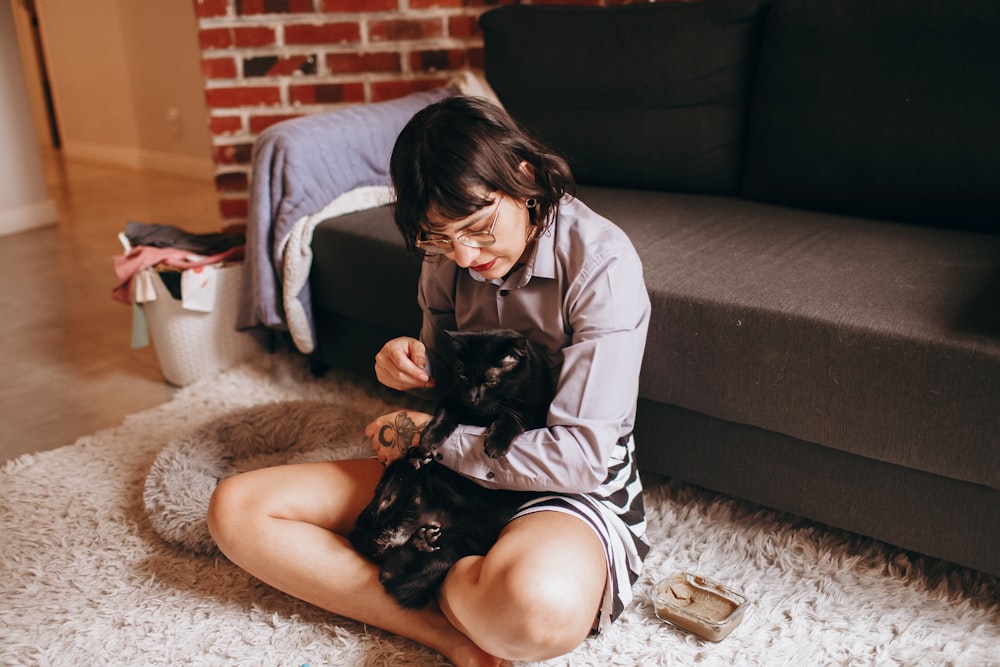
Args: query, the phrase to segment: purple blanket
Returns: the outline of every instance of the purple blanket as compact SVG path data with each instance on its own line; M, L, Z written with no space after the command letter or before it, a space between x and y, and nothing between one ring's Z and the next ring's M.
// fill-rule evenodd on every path
M419 109L455 93L454 89L444 87L381 103L369 104L282 122L267 129L259 137L254 145L246 248L246 276L236 326L241 331L259 327L288 331L286 309L282 298L283 254L286 238L297 222L319 212L340 195L361 186L390 185L388 169L390 155L396 138L404 125ZM297 297L312 326L309 286L307 280Z

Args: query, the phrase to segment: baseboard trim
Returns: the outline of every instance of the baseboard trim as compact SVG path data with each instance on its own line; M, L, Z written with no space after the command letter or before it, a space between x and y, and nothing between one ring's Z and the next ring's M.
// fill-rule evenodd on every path
M197 158L166 153L142 150L139 159L141 169L191 178L199 180L210 181L214 179L216 169L214 163L208 158Z
M50 199L41 202L12 208L0 209L0 236L5 236L52 225L58 222L58 212L55 202Z
M210 182L215 176L215 166L209 157L202 158L148 150L135 147L124 147L84 142L66 141L62 149L64 156L68 159L137 170L150 171Z

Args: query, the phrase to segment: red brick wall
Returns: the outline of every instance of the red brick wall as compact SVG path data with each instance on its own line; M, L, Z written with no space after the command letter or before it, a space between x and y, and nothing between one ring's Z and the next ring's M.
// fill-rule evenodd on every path
M251 151L254 139L263 129L281 120L356 104L383 101L441 85L460 69L482 70L482 40L477 21L479 14L492 6L503 4L577 4L600 5L627 4L628 0L405 0L194 0L197 17L218 191L223 218L232 222L246 220Z

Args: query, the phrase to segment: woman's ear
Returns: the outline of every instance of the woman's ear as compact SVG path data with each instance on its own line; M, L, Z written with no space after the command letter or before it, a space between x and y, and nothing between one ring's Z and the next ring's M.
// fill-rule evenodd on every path
M522 160L519 165L518 169L524 174L533 180L534 178L534 166L527 161Z

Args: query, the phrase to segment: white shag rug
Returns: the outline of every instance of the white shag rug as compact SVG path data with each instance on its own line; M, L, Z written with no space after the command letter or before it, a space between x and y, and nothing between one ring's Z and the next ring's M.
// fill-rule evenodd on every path
M300 359L280 354L243 365L180 390L169 404L128 417L123 424L54 451L24 456L5 465L0 476L0 665L118 665L433 666L444 664L439 655L408 641L326 613L260 584L221 557L202 555L164 542L153 529L143 506L143 483L160 449L216 417L240 408L288 400L321 400L339 406L358 429L342 446L357 449L365 420L395 407L390 394L340 373L314 380ZM672 481L646 477L651 552L630 609L606 634L586 640L576 651L544 665L607 667L613 665L1000 665L1000 580ZM747 619L719 644L703 641L657 620L647 596L655 582L679 570L693 571L743 592L753 601Z

